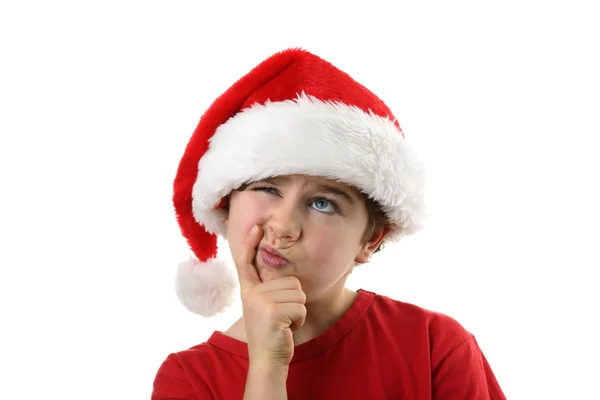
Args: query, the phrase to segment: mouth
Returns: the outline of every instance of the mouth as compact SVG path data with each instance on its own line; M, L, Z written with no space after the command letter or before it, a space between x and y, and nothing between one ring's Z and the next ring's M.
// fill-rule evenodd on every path
M261 260L266 266L271 268L278 269L284 267L289 262L280 252L273 248L262 243L259 247L259 256Z

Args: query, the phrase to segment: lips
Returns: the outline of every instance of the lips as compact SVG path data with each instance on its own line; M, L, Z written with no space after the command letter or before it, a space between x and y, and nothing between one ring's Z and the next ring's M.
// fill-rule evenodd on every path
M275 249L265 244L261 244L259 247L259 249L270 254L278 257L286 261L287 262L288 261L284 256L284 255Z
M288 260L278 251L270 246L264 245L259 245L259 255L261 260L266 266L271 268L278 269L283 267L288 264Z

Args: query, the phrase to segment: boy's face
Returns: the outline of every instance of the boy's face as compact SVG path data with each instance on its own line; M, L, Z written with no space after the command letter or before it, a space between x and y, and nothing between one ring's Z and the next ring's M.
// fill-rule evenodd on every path
M385 236L379 232L371 242L362 243L368 220L367 206L362 195L354 188L326 178L301 175L287 175L255 182L231 193L229 201L229 213L226 221L228 241L233 255L241 250L243 241L253 225L260 225L264 233L261 244L270 246L281 253L289 261L282 268L271 268L262 261L261 249L257 249L255 264L262 282L280 277L292 275L300 280L308 301L317 299L343 289L347 277L356 263L365 263Z

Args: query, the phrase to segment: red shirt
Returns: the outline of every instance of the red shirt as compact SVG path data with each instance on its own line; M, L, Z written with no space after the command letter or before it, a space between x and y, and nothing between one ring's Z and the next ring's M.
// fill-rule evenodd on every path
M360 289L357 299L344 316L326 332L310 341L296 346L287 381L288 399L435 399L470 400L505 399L492 371L473 336L457 322L448 316ZM160 367L154 381L153 400L176 399L243 399L248 363L247 344L215 331L207 342L181 352L170 354Z

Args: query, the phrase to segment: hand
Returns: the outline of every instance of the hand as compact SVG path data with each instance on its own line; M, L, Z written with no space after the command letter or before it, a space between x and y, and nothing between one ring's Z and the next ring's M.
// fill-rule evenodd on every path
M262 282L255 265L256 249L263 237L261 227L255 226L248 234L235 261L240 283L245 328L247 337L250 366L257 365L268 367L288 366L293 356L294 345L292 332L303 326L306 316L306 310L305 305L306 297L297 278L292 276L284 277Z

